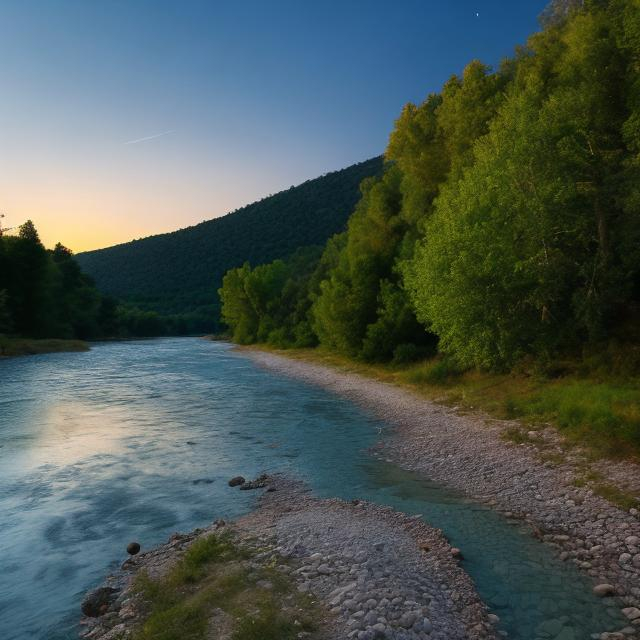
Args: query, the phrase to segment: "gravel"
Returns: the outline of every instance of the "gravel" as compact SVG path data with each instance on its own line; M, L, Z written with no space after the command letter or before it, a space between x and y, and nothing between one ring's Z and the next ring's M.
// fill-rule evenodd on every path
M263 493L258 509L234 523L217 522L210 527L184 535L175 534L168 543L128 560L120 572L108 577L101 589L107 588L115 593L108 611L99 618L83 618L84 637L93 640L129 639L141 618L138 602L130 587L137 573L143 569L153 577L162 576L197 538L228 527L238 538L259 551L252 561L274 566L294 580L299 591L307 593L324 606L326 617L318 637L354 640L471 640L496 637L493 626L497 618L490 618L469 577L458 565L444 536L418 518L410 517L387 508L359 501L321 500L311 496L303 484L283 477L274 477L269 482L274 491Z
M503 440L501 435L513 422L491 420L481 415L459 415L454 409L437 404L399 387L320 365L255 350L244 350L244 354L263 367L325 388L348 398L372 412L394 428L391 437L380 443L378 454L409 470L421 472L431 480L456 489L503 512L509 517L519 518L530 524L535 535L556 548L561 558L576 565L592 578L594 586L610 584L622 605L626 609L640 606L640 524L637 510L624 511L593 493L590 489L573 485L578 473L573 453L565 461L555 464L542 462L538 448L534 443L517 445ZM611 466L618 481L629 479L628 486L638 485L638 466L631 463L617 463ZM558 445L559 437L553 429L532 433L556 452L566 454ZM630 620L631 627L640 626L640 619Z

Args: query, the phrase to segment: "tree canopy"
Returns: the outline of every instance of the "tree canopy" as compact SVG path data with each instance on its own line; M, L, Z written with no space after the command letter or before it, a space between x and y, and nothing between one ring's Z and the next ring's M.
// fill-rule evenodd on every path
M495 71L475 60L420 105L408 104L402 111L390 136L383 175L363 181L361 198L344 232L328 243L305 292L297 288L297 296L306 300L307 325L321 346L367 360L389 359L435 347L463 365L506 369L527 356L543 359L629 336L628 326L637 320L640 297L640 6L632 0L553 1L542 17L544 27ZM222 288L224 318L233 329L247 317L226 313L233 306L232 271ZM246 341L268 341L286 319L273 323L266 334L256 331L245 336ZM290 276L281 265L279 283L274 290L283 291ZM274 300L267 295L260 304L266 309Z

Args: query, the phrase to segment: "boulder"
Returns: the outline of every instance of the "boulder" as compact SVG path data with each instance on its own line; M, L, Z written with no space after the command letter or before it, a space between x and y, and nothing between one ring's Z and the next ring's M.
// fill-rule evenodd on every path
M136 555L140 551L141 547L139 543L134 541L129 543L126 548L128 554L132 555Z
M231 487L240 486L244 485L246 481L244 477L240 476L236 476L229 480L228 485Z

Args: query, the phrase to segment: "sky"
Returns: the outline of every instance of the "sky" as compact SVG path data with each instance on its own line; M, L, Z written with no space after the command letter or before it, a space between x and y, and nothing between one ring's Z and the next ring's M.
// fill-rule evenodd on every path
M6 228L33 219L47 247L60 241L78 253L188 226L223 214L300 182L383 153L396 116L406 102L419 102L475 58L495 67L533 32L546 1L464 0L226 0L152 0L0 0L0 208Z

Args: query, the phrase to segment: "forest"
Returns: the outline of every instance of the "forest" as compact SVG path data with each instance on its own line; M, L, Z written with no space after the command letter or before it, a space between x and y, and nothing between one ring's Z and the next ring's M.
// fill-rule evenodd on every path
M82 272L71 251L59 242L52 251L45 248L32 221L28 220L22 225L16 235L0 235L0 336L11 336L36 339L53 338L67 340L159 335L177 331L178 319L161 317L155 313L120 304L115 298L99 293L90 277Z
M438 353L453 367L506 372L525 363L548 370L564 359L583 360L596 357L608 367L631 374L640 373L640 13L637 2L626 0L587 0L583 2L553 2L542 16L542 28L495 70L476 60L420 104L407 104L397 118L384 155L384 172L362 181L360 198L345 230L331 237L322 250L311 248L267 264L252 260L226 274L220 291L223 318L237 343L264 343L280 347L320 347L348 357L369 362L405 362Z
M339 171L332 172L258 201L219 218L171 233L153 236L108 248L78 254L77 259L83 270L94 279L100 291L115 296L132 307L161 315L161 321L169 325L169 333L194 333L220 330L220 305L217 295L225 271L245 263L260 264L289 255L303 245L323 245L330 236L345 229L347 220L359 197L358 185L364 178L381 174L382 159L377 157Z

